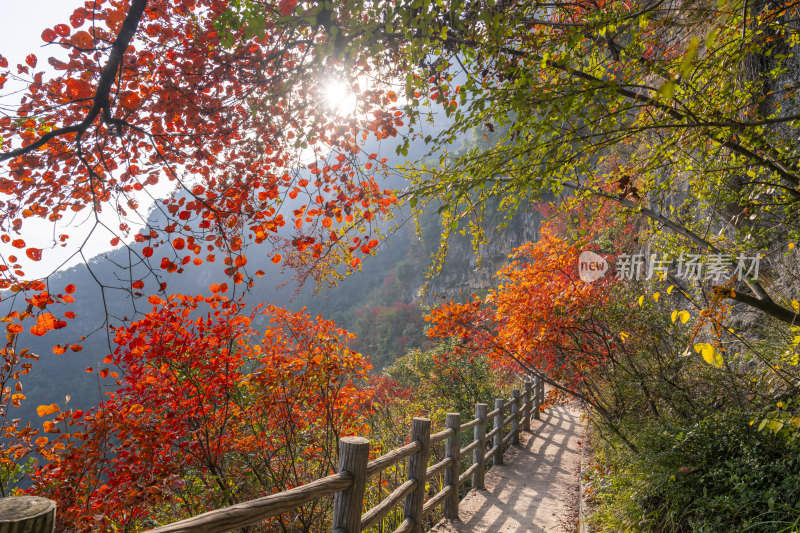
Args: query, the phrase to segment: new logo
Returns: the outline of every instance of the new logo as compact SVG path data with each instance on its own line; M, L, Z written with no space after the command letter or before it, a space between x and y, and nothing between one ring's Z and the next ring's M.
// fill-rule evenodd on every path
M609 269L609 264L603 257L591 251L582 251L579 257L578 266L579 277L583 282L590 283L603 277Z

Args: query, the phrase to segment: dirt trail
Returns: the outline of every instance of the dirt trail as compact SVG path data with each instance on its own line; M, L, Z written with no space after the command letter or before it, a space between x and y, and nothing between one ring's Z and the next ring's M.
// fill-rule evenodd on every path
M503 466L494 467L487 473L485 481L486 490L471 491L459 505L461 521L441 522L431 530L436 533L498 533L559 532L575 530L574 512L578 493L578 480L581 456L579 443L583 435L583 424L580 420L580 411L576 405L551 407L543 412L540 421L531 421L531 434L521 433L521 445L519 449L511 448L506 453Z

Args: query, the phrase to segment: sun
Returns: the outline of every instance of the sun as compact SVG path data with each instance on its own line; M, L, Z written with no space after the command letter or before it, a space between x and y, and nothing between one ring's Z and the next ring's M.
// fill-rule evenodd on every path
M323 85L322 94L325 106L331 111L340 116L351 115L355 112L357 100L357 96L356 92L350 84L341 80L329 80Z

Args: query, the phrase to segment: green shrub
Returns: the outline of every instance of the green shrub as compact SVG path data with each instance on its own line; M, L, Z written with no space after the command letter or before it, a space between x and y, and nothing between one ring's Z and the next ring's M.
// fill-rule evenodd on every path
M638 455L612 441L599 444L598 459L608 473L599 480L600 508L596 516L598 529L606 531L749 532L796 531L800 523L800 457L797 443L790 444L769 432L761 434L749 425L751 417L741 412L717 413L687 428L668 428L652 425L634 429L630 437L641 451Z

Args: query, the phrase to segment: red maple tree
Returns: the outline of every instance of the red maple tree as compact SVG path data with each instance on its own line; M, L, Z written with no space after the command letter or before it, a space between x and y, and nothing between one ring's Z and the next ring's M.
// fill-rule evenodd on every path
M209 297L172 296L166 301L151 296L152 312L116 333L117 350L103 361L120 372L102 369L100 374L117 380L118 389L92 411L59 410L57 406L40 406L40 416L56 415L44 424L51 440L40 441L40 449L49 461L37 468L29 492L57 500L60 528L79 531L130 530L148 523L170 521L290 488L332 472L335 468L338 437L364 432L372 394L366 383L367 360L345 346L349 335L328 321L269 306L244 315L241 306L218 293ZM325 501L304 507L284 520L309 526L325 518ZM258 333L254 324L265 322L264 332Z

